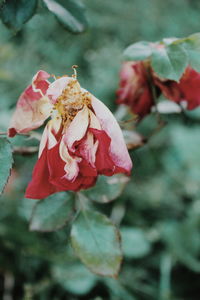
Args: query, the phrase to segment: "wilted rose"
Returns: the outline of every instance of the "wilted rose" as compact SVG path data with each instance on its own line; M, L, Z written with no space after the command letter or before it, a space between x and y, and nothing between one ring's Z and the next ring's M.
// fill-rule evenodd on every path
M33 171L32 179L26 191L26 197L38 199L44 198L53 193L57 192L70 190L75 191L88 188L94 185L99 174L110 176L117 173L122 173L129 174L132 166L132 163L127 150L120 127L112 114L104 104L90 93L81 87L76 78L65 76L58 79L51 83L47 79L51 76L43 71L39 71L34 77L31 85L23 92L18 101L16 110L14 113L8 133L11 138L17 133L26 133L42 125L47 118L52 117L47 123L41 139L38 160Z

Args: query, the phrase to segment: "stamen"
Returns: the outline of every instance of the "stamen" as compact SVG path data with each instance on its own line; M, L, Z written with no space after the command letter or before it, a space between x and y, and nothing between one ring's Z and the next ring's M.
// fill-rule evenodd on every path
M78 65L73 65L72 68L74 72L75 73L71 76L76 79L77 77L77 73L76 69L78 68Z
M76 69L78 66L73 64L72 69L74 70L74 74L70 77L74 77L74 80L70 80L66 86L62 91L61 95L57 98L56 102L54 105L53 110L58 112L59 116L62 118L62 122L64 126L68 126L69 124L83 107L85 105L89 108L91 108L91 98L89 92L82 92L79 84L77 78L76 79L77 75Z

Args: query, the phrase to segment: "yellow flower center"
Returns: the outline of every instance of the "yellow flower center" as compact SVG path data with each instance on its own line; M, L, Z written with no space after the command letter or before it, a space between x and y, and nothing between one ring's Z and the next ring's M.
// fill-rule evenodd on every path
M61 95L58 98L55 104L53 109L57 110L59 114L62 118L64 124L68 121L72 121L78 112L82 109L84 105L88 106L88 108L91 108L91 97L89 93L90 92L82 92L79 84L77 80L75 79L68 83L67 87L63 90Z

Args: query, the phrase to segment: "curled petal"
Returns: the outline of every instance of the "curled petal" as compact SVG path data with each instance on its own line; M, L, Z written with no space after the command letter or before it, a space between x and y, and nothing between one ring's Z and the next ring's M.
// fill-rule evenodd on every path
M56 118L51 120L47 123L47 124L45 128L40 142L39 153L39 157L40 157L42 153L44 148L47 146L48 149L50 149L56 145L57 144L57 140L56 137L61 129L61 118Z
M97 149L99 144L98 140L94 141L94 137L92 133L90 132L88 132L86 138L82 140L82 141L79 146L79 148L78 150L81 157L82 157L91 164L92 167L95 167L96 155Z
M29 85L21 95L17 103L16 109L12 117L9 129L8 130L8 134L11 138L17 134L15 133L26 133L36 128L40 127L49 116L51 109L51 105L48 98L45 96L41 96L41 92L37 92L33 90L33 85ZM41 71L34 76L34 83L38 90L42 90L42 93L45 93L47 88L49 84L46 80L43 80L44 76L43 72L46 74L45 78L47 77L47 72Z
M89 113L87 106L84 106L82 110L77 113L77 114L67 129L65 136L65 141L70 151L75 151L74 147L73 147L75 142L80 140L85 136L89 123L89 117L88 113Z
M31 91L32 87L30 86L20 97L18 102L17 107L12 117L8 131L8 135L11 137L15 136L18 133L26 133L32 130L41 126L44 122L50 115L51 107L49 104L49 100L46 98L41 98L39 94L35 95L34 96L35 93Z
M65 162L65 164L64 169L66 173L64 176L67 180L72 181L74 181L78 175L79 170L78 163L79 162L81 161L81 158L72 157L69 153L63 139L62 139L60 144L59 151L61 159Z
M86 160L82 159L78 165L79 169L79 171L78 175L75 180L71 181L66 179L65 174L66 176L65 169L66 163L60 156L60 146L58 143L57 145L48 151L48 163L50 170L50 182L57 187L60 191L66 190L75 191L79 191L77 190L88 188L95 184L96 179L97 175L96 170L90 166L88 162Z
M94 129L90 129L90 133L91 131L99 143L98 144L98 148L96 153L96 157L95 164L98 174L102 174L104 175L111 176L118 173L124 173L129 175L129 170L126 169L122 167L118 164L113 161L113 158L110 152L111 139L107 134L105 131L101 130Z
M107 107L99 100L93 96L92 97L92 106L96 116L100 122L102 130L104 130L111 139L111 142L109 150L112 159L115 165L126 170L128 172L131 170L132 166L132 162L129 155L123 136L122 132L116 120L113 115Z

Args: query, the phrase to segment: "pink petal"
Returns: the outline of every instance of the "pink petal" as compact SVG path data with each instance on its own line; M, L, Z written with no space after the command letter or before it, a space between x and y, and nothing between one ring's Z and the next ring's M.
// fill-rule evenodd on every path
M16 109L12 117L9 129L8 130L8 135L11 137L15 136L16 133L26 133L36 128L40 127L49 116L51 109L51 105L48 98L41 96L41 92L37 92L33 90L33 86L29 85L21 95L18 100ZM49 84L46 80L42 79L47 77L47 73L43 71L39 71L34 77L33 83L37 86L39 91L45 92Z
M108 135L111 139L110 152L113 162L119 167L126 169L128 171L130 171L132 167L132 162L129 155L123 136L122 132L116 120L113 115L107 107L99 100L93 96L92 97L92 106L94 110L95 114L100 122L102 128Z

